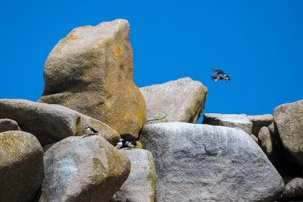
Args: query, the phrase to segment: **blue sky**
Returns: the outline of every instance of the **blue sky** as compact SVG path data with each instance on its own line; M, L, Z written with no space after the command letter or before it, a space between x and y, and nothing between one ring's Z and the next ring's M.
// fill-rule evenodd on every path
M134 60L134 82L140 87L162 83L184 77L190 77L201 82L209 89L209 93L205 108L206 113L230 113L238 114L243 113L251 115L273 113L273 109L280 104L292 102L303 99L303 1L297 0L273 0L235 1L231 0L185 1L149 1L145 3L141 1L41 1L17 1L1 0L0 7L1 30L0 35L0 71L1 75L0 84L1 88L0 98L20 98L35 101L39 99L42 94L44 86L43 75L43 67L47 56L60 39L64 38L73 28L88 25L96 25L102 22L120 18L127 19L131 25L130 40L133 48ZM227 84L223 81L215 83L209 78L212 73L211 68L222 69L231 77L231 81Z

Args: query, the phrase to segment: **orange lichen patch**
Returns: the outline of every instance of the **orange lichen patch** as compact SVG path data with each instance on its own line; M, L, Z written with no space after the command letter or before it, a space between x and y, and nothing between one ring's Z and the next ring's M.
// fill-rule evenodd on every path
M10 135L9 133L5 133L0 136L0 149L3 151L0 151L0 153L2 153L8 158L12 158L17 155L19 154L20 150L22 150L22 139L28 139L25 137L22 138L22 137L15 135Z
M61 42L65 43L70 40L73 40L80 39L72 33L71 33L69 34L64 38L59 42ZM61 43L57 44L60 45L60 44Z
M116 52L117 54L121 54L121 47L119 46L116 47Z
M120 55L122 50L120 46L116 46L116 51L114 51L113 50L112 55L117 55L115 54Z
M78 37L71 33L69 34L63 39L68 40L74 40L78 39Z
M10 144L7 137L4 135L0 137L0 144L2 149L6 149L6 148L10 147Z

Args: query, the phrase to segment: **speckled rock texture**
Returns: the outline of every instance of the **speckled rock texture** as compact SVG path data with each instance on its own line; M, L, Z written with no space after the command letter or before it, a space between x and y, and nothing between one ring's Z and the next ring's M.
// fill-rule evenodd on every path
M295 157L297 161L297 163L303 166L303 100L301 100L293 103L285 104L279 106L274 109L274 121L277 127L278 133L283 144L287 151Z
M55 144L46 151L44 159L45 178L43 182L41 198L40 196L39 202L62 201L76 201L80 202L84 201L97 202L108 202L128 177L131 167L130 161L126 155L115 148L105 140L102 136L81 137L77 137L69 137Z
M22 130L19 127L17 122L13 120L9 119L0 119L0 132L10 131L15 130Z
M218 126L225 126L233 128L237 128L241 129L250 135L252 131L252 123L250 119L247 115L243 114L223 114L209 113L205 113L207 114L203 114L203 124L215 125Z
M58 105L48 104L42 103L38 103L30 101L18 99L2 99L0 102L0 119L5 117L13 119L17 121L23 131L26 131L36 136L42 145L44 145L56 142L70 136L79 136L87 134L84 126L88 125L96 129L100 135L104 136L110 143L115 144L121 136L117 132L107 125L102 122L87 116L65 107Z
M39 189L42 183L44 177L43 158L43 152L42 147L36 137L26 132L18 131L9 131L0 133L0 191L0 201L7 202L26 202L32 200Z
M248 119L249 117L252 123L252 134L255 134L253 135L258 136L260 129L265 126L267 127L268 126L272 123L273 123L273 115L269 114L263 114L265 115L260 115L248 116Z
M207 98L208 90L202 83L198 81L193 81L191 78L187 77L161 84L149 86L139 88L144 97L146 102L147 117L147 121L158 120L159 115L162 115L162 123L165 119L169 122L185 122L196 123L204 110L205 102Z
M280 198L279 197L279 201L302 201L303 197L303 179L298 177L297 177L290 180L287 181L289 182L285 182L286 184L284 188L283 192Z
M126 139L136 139L140 130L146 119L146 110L145 101L139 89L133 82L133 57L132 48L129 39L129 35L130 27L128 21L119 19L111 22L105 22L95 26L87 26L76 28L56 45L49 55L44 66L44 75L45 85L43 95L38 101L53 104L60 104L104 122L114 129Z
M284 184L281 177L258 145L252 139L249 135L242 131L227 127L198 124L180 123L165 123L149 124L144 126L140 140L147 150L152 152L155 162L157 172L156 195L156 201L243 201L247 202L252 201L272 201L282 192Z
M127 155L131 162L131 170L130 174L128 178L116 194L116 202L153 202L155 194L156 176L156 171L152 154L148 151L143 149L134 149L132 150L124 150L125 154Z

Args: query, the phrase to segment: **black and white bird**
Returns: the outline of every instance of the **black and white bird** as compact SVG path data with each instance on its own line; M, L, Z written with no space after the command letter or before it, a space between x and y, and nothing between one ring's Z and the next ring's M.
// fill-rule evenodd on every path
M131 148L135 148L135 143L132 141L125 141L125 146Z
M225 74L222 70L218 70L212 69L213 72L214 70L214 74L215 76L211 76L211 79L216 82L219 80L225 79L226 82L226 84L229 79L230 81L230 77ZM219 76L216 76L217 74Z
M122 148L124 143L124 139L120 138L118 142L115 147L118 149Z
M88 133L88 134L83 137L88 137L94 135L98 135L98 131L91 127L89 127L88 124L85 128Z

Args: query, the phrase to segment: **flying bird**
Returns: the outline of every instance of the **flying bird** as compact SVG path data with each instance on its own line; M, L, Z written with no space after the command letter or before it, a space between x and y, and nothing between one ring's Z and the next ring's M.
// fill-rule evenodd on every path
M227 80L230 80L230 77L225 74L222 70L218 70L212 69L213 72L214 70L214 75L219 75L217 76L211 76L211 79L216 82L219 80L225 79L225 80L227 84Z

